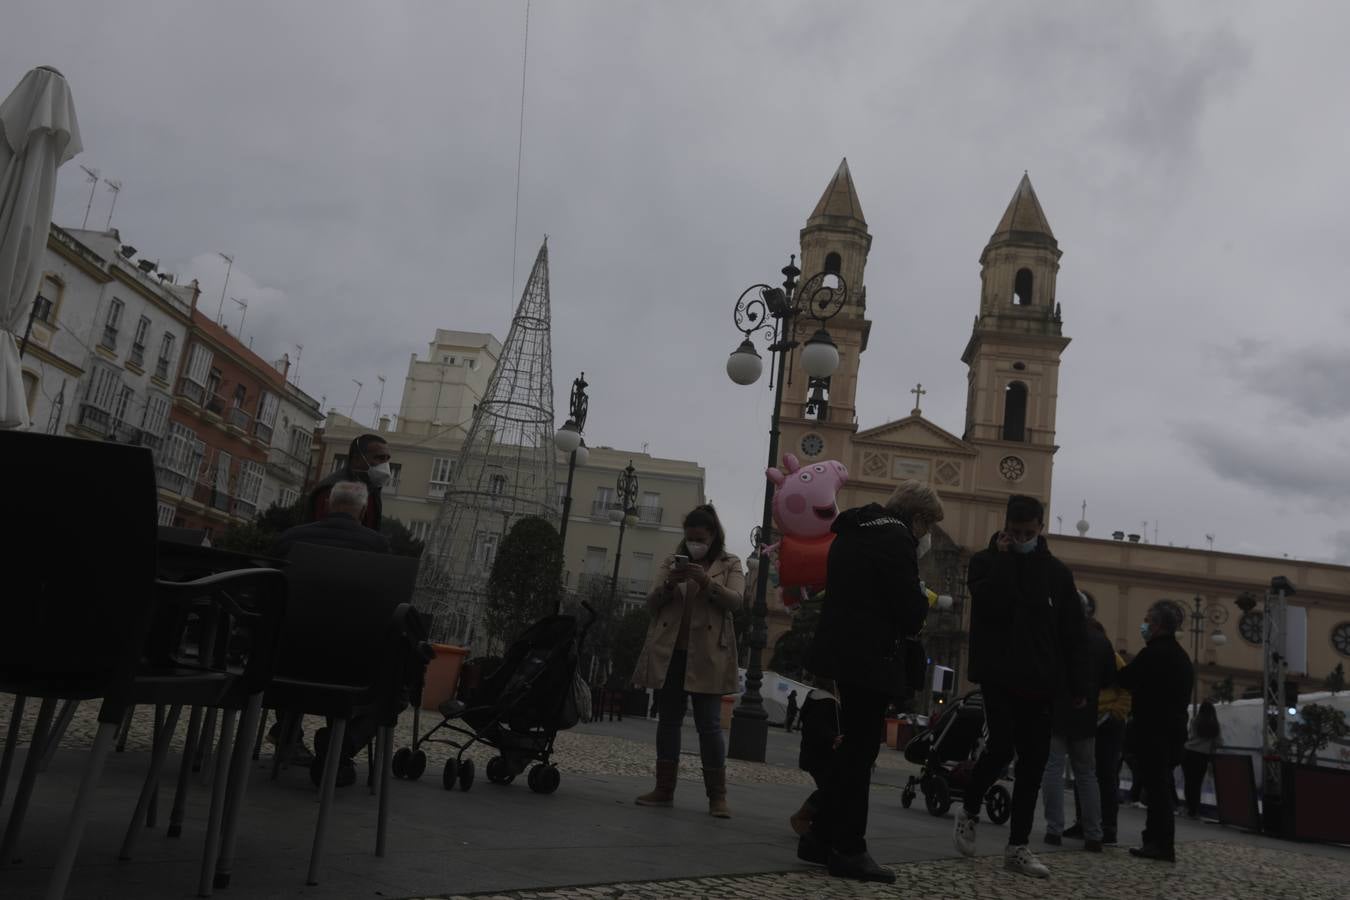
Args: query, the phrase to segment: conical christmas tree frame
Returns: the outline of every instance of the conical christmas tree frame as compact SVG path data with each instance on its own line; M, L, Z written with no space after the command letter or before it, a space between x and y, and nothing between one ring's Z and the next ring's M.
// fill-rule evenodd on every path
M498 361L475 412L443 502L421 558L415 602L419 609L433 613L432 639L469 647L484 640L482 625L486 585L497 546L518 519L532 515L559 525L551 356L551 325L547 241L538 252Z

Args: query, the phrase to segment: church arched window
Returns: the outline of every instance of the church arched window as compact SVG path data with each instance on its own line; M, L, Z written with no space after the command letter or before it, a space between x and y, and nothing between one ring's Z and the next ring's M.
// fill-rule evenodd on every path
M1026 441L1026 418L1028 391L1027 386L1020 382L1012 382L1007 387L1005 393L1005 403L1002 439L1008 441Z
M840 274L841 266L841 257L839 253L835 252L831 252L826 255L824 262L824 273L829 274L836 275Z
M1013 304L1021 306L1028 306L1032 304L1034 279L1031 270L1027 268L1022 268L1017 271L1015 278Z

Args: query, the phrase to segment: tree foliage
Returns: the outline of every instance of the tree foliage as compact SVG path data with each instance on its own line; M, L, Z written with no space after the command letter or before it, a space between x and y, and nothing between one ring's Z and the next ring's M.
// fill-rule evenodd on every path
M504 647L534 621L556 611L563 558L561 542L555 528L543 518L525 517L516 522L503 539L496 555L487 586L487 607L483 618L489 646Z
M1338 663L1334 670L1329 674L1324 682L1324 688L1334 695L1345 690L1346 683L1344 665L1343 663Z
M1309 704L1301 708L1299 718L1290 726L1290 742L1297 762L1312 763L1319 751L1325 748L1330 741L1345 739L1350 732L1344 711L1329 705Z
M1235 688L1232 677L1228 676L1223 681L1217 682L1212 686L1209 699L1216 703L1221 703L1225 704L1230 703L1234 700Z
M618 619L615 625L610 650L611 671L622 678L626 684L630 683L651 622L651 616L645 607L639 607L631 610Z
M424 542L415 538L409 528L397 518L386 516L381 519L380 532L389 539L391 547L391 554L419 558L424 550Z

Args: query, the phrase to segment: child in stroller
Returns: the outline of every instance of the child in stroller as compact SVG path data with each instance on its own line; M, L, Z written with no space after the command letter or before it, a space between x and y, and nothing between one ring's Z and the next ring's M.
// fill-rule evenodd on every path
M954 802L964 800L979 750L986 737L982 694L976 690L954 701L905 745L905 760L923 766L919 777L911 776L902 792L901 802L904 809L911 806L918 790L922 790L928 811L935 816L944 816ZM1011 816L1011 794L1002 784L994 784L985 796L985 811L993 824L1003 824Z

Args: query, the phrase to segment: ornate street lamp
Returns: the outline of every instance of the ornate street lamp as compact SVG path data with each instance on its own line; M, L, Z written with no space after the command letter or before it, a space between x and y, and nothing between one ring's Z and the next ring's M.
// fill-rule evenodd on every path
M1206 621L1213 626L1213 631L1209 636L1210 643L1217 648L1226 644L1227 639L1220 627L1227 622L1229 615L1228 610L1216 601L1205 601L1199 595L1193 598L1193 609L1189 614L1192 624L1191 630L1192 640L1192 660L1195 667L1194 671L1192 705L1198 704L1199 669L1199 659L1203 636L1207 630Z
M569 455L568 477L563 501L560 534L560 543L564 545L570 516L574 472L577 465L586 465L589 453L584 443L583 433L588 411L587 384L583 372L573 383L569 405L569 418L555 435L556 447Z
M727 360L727 374L736 384L749 385L757 381L763 370L763 361L752 339L757 335L768 341L770 357L770 388L775 391L771 421L768 466L777 465L781 409L790 353L800 345L802 366L810 378L829 378L840 364L839 353L824 324L840 312L848 297L846 284L838 274L820 272L798 286L797 277L801 274L792 255L789 265L781 270L785 278L781 289L758 283L743 291L732 310L735 324L745 337ZM761 762L765 760L768 723L761 692L763 678L762 655L767 643L767 590L769 575L767 560L759 560L750 628L749 652L745 689L733 713L728 752L732 758ZM772 532L773 483L766 478L761 533L766 535ZM815 325L804 346L797 339L799 317L813 318ZM776 384L772 367L777 366Z

